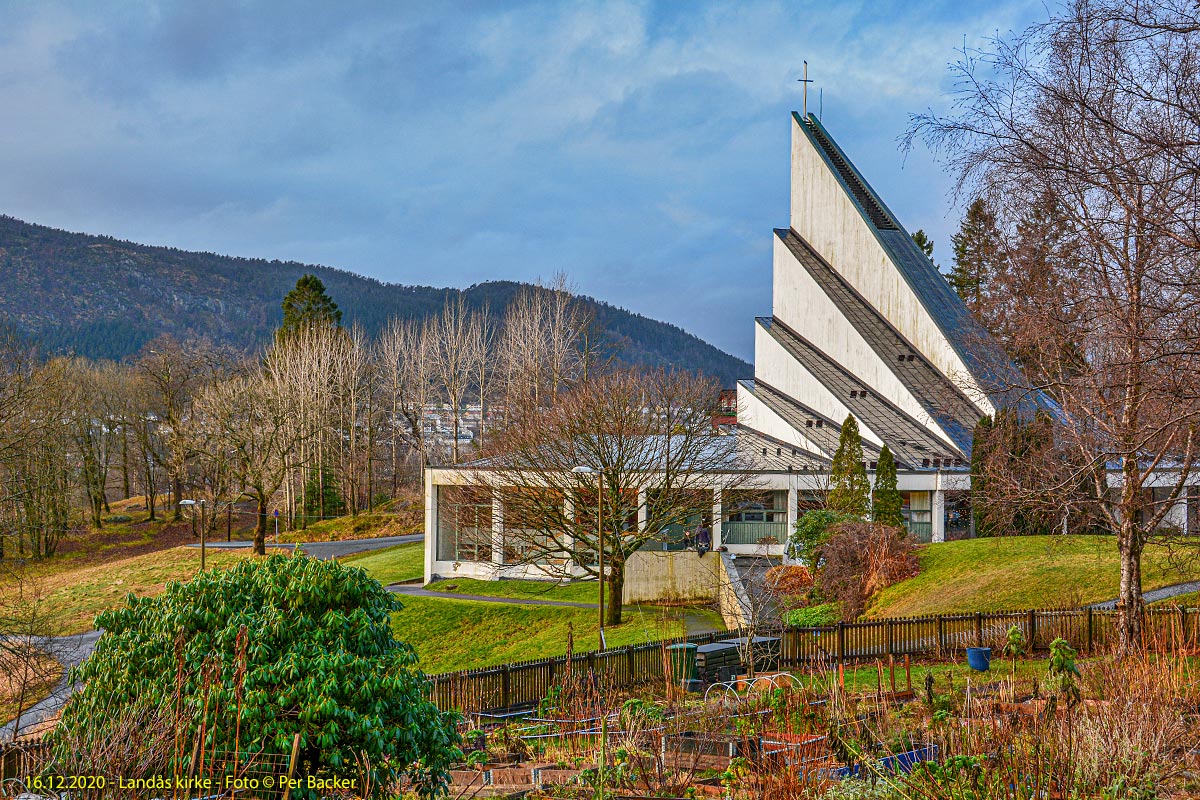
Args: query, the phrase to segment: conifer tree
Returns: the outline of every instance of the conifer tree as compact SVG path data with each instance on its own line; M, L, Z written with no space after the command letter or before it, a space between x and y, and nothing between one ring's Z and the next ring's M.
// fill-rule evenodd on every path
M322 281L314 275L306 274L299 279L294 287L285 297L282 303L283 320L277 335L277 340L283 339L292 333L310 325L328 325L334 327L339 327L342 315L336 304L328 294Z
M882 448L877 464L874 490L872 498L872 520L877 523L894 527L902 527L904 523L902 511L903 501L897 486L896 462L886 443Z
M952 236L954 256L954 265L947 279L952 287L972 312L979 313L990 281L1002 271L1004 255L1000 232L994 215L984 198L977 198L969 206L957 233Z
M919 229L912 234L912 239L925 254L929 258L932 260L934 248L934 242L927 235L923 229Z
M831 465L831 486L827 503L829 510L866 520L869 513L869 497L870 487L864 464L859 426L853 415L848 415L842 426L838 446Z

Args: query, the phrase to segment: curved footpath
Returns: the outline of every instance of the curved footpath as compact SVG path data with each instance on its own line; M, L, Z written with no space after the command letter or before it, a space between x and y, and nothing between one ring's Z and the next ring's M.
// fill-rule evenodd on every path
M1200 581L1191 581L1142 592L1144 601L1146 604L1200 591ZM1115 610L1118 599L1114 599L1084 607L1099 610Z
M36 704L22 714L18 733L29 730L59 712L73 690L67 683L67 670L79 664L90 655L101 632L92 630L81 634L54 638L49 646L50 653L64 666L63 676L47 698ZM299 546L308 557L324 560L423 540L423 534L295 544L267 544L272 548L292 550ZM210 542L205 546L216 549L234 549L252 546L252 542ZM10 741L13 737L13 721L9 720L0 729L0 741ZM199 547L198 543L187 546Z

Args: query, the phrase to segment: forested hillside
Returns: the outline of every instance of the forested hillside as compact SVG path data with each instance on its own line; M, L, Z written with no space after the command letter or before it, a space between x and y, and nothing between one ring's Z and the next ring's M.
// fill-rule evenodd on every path
M450 289L389 284L338 269L297 263L243 258L141 245L107 237L66 232L0 215L0 316L53 352L72 352L93 358L124 359L160 333L170 333L179 338L204 336L248 350L266 342L281 318L280 300L302 274L315 273L344 312L345 324L358 322L373 334L391 317L415 318L440 311ZM598 330L622 362L652 366L669 365L704 371L728 386L752 373L750 366L680 329L586 297L594 313ZM522 284L495 280L463 290L469 306L501 312Z

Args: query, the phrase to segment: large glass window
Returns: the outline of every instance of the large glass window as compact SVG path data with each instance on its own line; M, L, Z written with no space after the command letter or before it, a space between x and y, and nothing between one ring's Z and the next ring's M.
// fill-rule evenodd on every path
M901 492L903 502L902 511L906 527L917 540L923 542L929 542L932 538L932 501L931 492L925 491Z
M438 497L438 524L437 559L443 561L470 562L490 562L492 558L492 502L490 489L477 487L440 486L437 491Z
M787 541L789 534L787 527L787 491L750 491L741 490L722 493L722 518L721 540L723 544L779 544Z

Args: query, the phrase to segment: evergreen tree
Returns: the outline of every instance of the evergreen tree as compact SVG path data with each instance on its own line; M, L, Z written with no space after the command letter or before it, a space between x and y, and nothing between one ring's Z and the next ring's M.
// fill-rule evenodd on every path
M932 260L934 248L934 243L921 228L912 234L912 239L925 254L929 258Z
M978 197L968 208L958 232L952 236L954 255L954 265L948 276L948 282L972 312L979 313L990 281L1003 270L1004 254L1001 237L995 216L984 199Z
M985 466L987 462L987 443L989 439L989 433L993 426L993 418L987 414L977 424L974 431L971 458L971 502L975 537L993 536L995 532L987 519L986 506L989 490Z
M337 305L329 296L322 281L314 275L306 274L297 281L296 285L285 297L282 303L283 320L276 339L286 338L289 334L311 325L327 325L335 327L340 326L342 314Z
M872 504L872 520L877 523L895 527L902 527L904 523L902 511L903 500L897 488L896 463L890 450L885 443L882 449L878 460Z
M870 487L864 464L859 426L853 415L848 415L841 429L838 446L831 465L831 486L827 503L828 510L866 520L869 513L869 497Z

